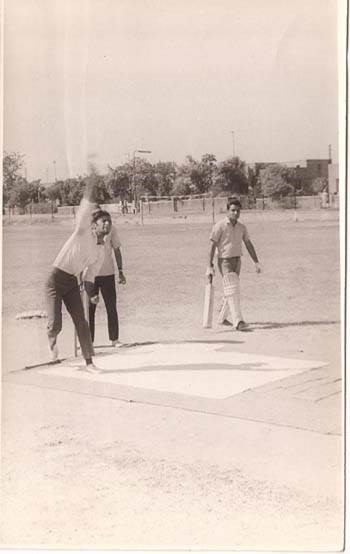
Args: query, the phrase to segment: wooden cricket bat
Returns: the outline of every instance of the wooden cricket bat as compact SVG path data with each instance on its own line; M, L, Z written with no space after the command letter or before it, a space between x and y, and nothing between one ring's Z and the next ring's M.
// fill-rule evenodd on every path
M209 275L207 284L205 286L204 304L203 315L203 328L211 328L212 326L213 317L214 299L214 293L213 276Z

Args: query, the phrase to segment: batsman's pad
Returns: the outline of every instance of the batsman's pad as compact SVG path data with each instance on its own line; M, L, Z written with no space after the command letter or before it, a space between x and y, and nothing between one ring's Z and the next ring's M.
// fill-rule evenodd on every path
M237 274L233 272L229 272L229 273L223 275L223 288L224 296L227 297L233 296L238 290L238 294L239 292L239 278Z
M236 327L240 321L244 321L243 320L240 303L240 283L239 278L237 274L233 272L228 273L223 275L223 288L224 296L226 300L231 314L233 326Z
M224 296L222 302L220 309L217 321L218 324L223 324L224 320L225 321L228 310L228 305L227 300Z

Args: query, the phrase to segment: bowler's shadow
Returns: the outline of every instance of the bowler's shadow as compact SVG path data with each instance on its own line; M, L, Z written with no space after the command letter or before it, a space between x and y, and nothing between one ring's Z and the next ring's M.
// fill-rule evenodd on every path
M189 343L198 344L216 344L220 345L225 344L231 345L238 344L243 344L243 341L237 340L202 340L204 339L198 340L195 339L191 340L187 340L165 341L167 340L159 341L155 341L133 342L120 344L118 348L114 348L113 354L117 354L119 351L122 352L126 350L140 347L156 345L162 345L191 344ZM109 352L98 352L98 357L110 356L112 352L108 351ZM105 349L107 348L110 349L110 345L94 345L95 350L102 348Z
M187 364L184 362L183 364L165 365L152 365L127 369L100 369L99 374L134 374L151 372L178 371L219 371L223 370L238 371L257 371L262 372L281 371L279 370L275 370L270 367L264 367L264 364L260 363L244 363L240 364L212 363L214 364L200 363L196 364L192 363Z

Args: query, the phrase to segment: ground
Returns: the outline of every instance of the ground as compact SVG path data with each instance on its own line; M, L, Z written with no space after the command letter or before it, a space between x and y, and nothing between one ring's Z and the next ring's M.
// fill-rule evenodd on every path
M80 377L79 384L47 373L18 372L24 365L46 360L45 319L15 320L16 314L29 310L44 310L42 290L47 269L72 228L72 221L60 220L51 224L11 225L4 227L3 310L3 493L3 544L11 547L216 548L298 550L337 550L342 545L342 440L340 330L339 233L336 213L313 212L295 221L287 212L269 217L256 213L243 215L263 266L263 273L257 276L248 254L243 255L242 288L244 315L251 325L251 333L234 333L229 326L202 330L201 321L210 221L194 221L139 225L117 221L122 244L127 285L119 288L118 301L121 324L121 341L136 351L144 344L223 344L237 355L274 356L305 361L320 360L324 366L281 380L278 386L267 385L231 396L225 405L198 397L168 395L153 391L89 381ZM72 356L73 334L67 315L59 344L62 356ZM104 309L102 305L97 310L97 343L107 344ZM312 380L314 399L304 395L301 383ZM219 277L215 279L217 309L221 298ZM316 382L332 389L324 396L319 394Z

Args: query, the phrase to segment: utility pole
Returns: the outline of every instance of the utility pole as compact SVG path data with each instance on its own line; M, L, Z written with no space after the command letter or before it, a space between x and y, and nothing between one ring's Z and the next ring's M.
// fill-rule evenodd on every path
M331 165L332 162L332 146L330 143L328 146L328 160Z
M235 135L234 131L231 131L232 137L232 143L233 153L233 157L235 157Z
M56 166L56 162L54 159L53 163L54 169L54 178L56 184L57 181Z
M136 153L150 154L153 152L149 150L140 149L136 149L133 153L133 162L132 181L132 185L134 201L134 204L135 214L137 210L137 204L138 200L137 195L137 189L135 175L135 171Z

